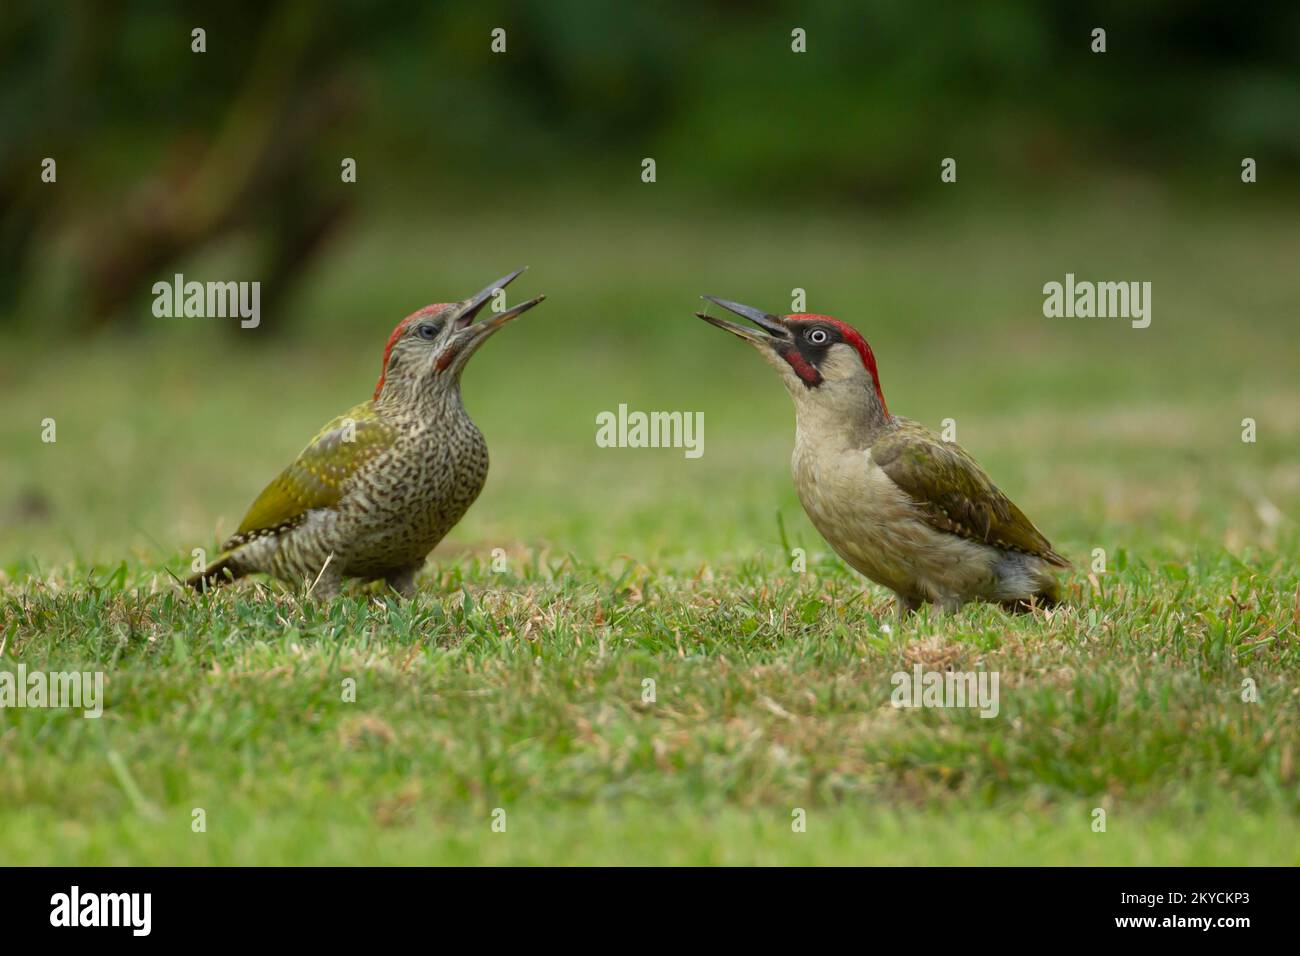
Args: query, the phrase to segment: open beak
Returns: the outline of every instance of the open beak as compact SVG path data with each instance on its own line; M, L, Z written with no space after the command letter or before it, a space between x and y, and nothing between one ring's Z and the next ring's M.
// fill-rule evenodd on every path
M778 316L742 304L704 294L703 298L749 320L759 327L759 330L719 317L696 311L696 316L743 339L758 344L773 345L777 341L790 339L790 334Z
M485 337L543 301L546 296L539 296L491 317L474 326L475 319L495 293L503 289L525 271L527 266L504 276L464 302L451 320L453 332L460 332L473 326L476 332L476 337Z
M454 374L458 374L470 357L490 336L505 325L543 301L546 296L539 296L478 322L474 320L497 291L502 289L519 276L526 269L520 269L501 278L458 306L451 318L445 346L438 355L436 367L440 373L452 367Z
M483 329L483 335L493 332L545 300L546 295L539 295L499 314L495 314L490 318L478 323L475 327Z

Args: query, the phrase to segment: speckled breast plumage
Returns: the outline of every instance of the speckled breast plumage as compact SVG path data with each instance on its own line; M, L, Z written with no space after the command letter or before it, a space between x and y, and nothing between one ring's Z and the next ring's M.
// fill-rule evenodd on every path
M341 499L335 507L309 510L294 528L244 546L239 553L240 565L290 580L313 580L330 556L340 575L370 579L386 577L421 566L426 557L471 506L486 483L488 452L483 436L460 405L431 421L408 419L389 420L396 433L392 446L359 469L349 480Z

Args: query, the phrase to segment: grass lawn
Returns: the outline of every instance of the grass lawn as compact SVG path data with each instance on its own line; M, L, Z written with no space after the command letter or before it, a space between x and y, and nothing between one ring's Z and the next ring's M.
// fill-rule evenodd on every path
M96 721L60 709L0 709L0 864L473 863L1300 864L1300 531L1300 347L1296 343L1300 248L1293 210L1173 207L1152 196L1104 194L1044 210L950 208L891 223L844 214L739 216L729 212L631 207L618 219L582 207L514 209L467 221L448 250L410 219L363 221L293 308L293 327L231 333L217 320L166 320L139 336L87 339L49 330L1 340L0 669L105 671L105 714ZM854 322L874 345L891 409L936 427L953 418L959 440L1078 568L1067 577L1068 607L1022 617L979 606L895 622L891 597L836 560L802 514L788 476L794 417L776 377L747 347L690 316L703 292L787 312L792 287L808 289L808 307ZM174 588L195 547L211 548L321 424L371 391L391 324L424 302L462 296L524 262L533 269L511 292L551 298L476 355L465 376L466 404L490 442L493 466L481 499L431 558L414 602L359 587L326 604L263 580L199 597ZM1042 317L1042 285L1065 277L1153 282L1153 324ZM705 412L705 452L596 448L595 416L618 407ZM891 707L891 675L915 666L999 673L1000 713ZM45 418L57 422L57 442L40 441ZM1255 420L1257 441L1242 442L1243 418ZM792 570L792 549L807 552L805 572Z

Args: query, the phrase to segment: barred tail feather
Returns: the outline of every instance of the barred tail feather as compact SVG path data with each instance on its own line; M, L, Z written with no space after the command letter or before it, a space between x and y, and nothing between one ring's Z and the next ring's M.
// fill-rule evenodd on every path
M1050 547L1041 555L1045 561L1059 568L1066 569L1073 569L1073 563Z
M996 600L1006 610L1023 613L1033 608L1053 608L1062 603L1061 585L1051 568L1057 565L1045 559L1008 551L997 566L999 585Z
M233 562L231 554L227 553L222 555L203 570L186 579L186 585L200 592L205 591L230 582L243 575L243 571Z

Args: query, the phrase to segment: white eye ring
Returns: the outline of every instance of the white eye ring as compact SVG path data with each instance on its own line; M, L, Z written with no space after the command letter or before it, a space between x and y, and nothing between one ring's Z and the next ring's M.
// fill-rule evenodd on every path
M830 339L826 331L822 329L813 329L808 332L807 337L810 342L815 345L823 345Z

